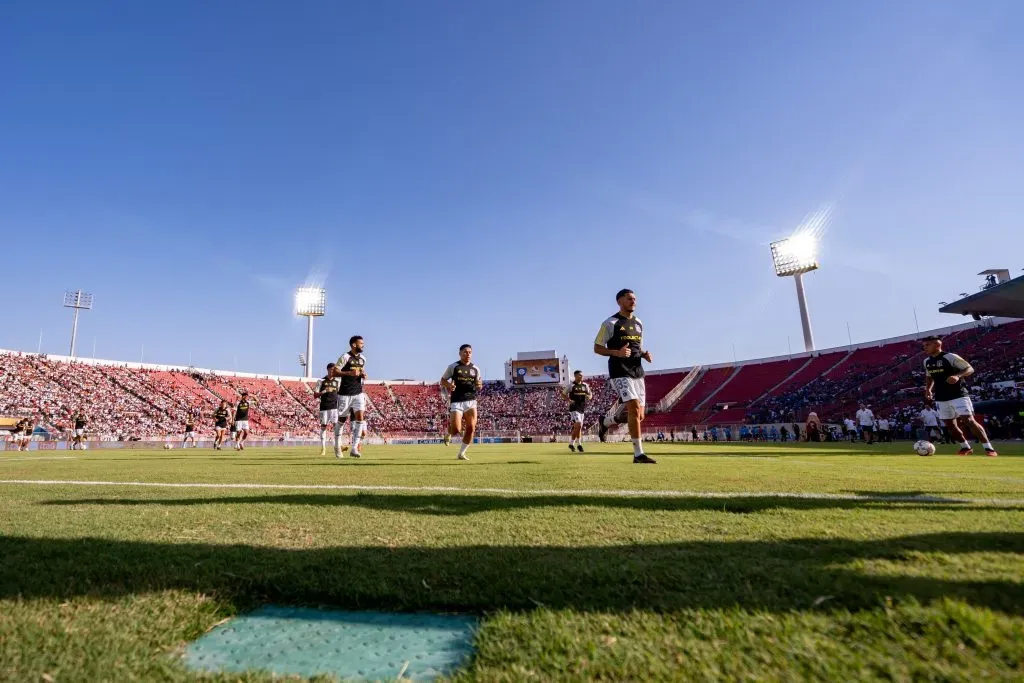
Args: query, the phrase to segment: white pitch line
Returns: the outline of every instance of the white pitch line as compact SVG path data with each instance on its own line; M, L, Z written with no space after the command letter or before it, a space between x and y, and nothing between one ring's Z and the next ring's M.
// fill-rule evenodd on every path
M573 490L551 489L525 490L494 488L473 488L438 486L300 484L214 483L135 482L64 480L0 480L0 484L29 485L104 487L134 487L180 489L275 490L345 491L386 492L419 492L473 494L496 494L522 496L607 497L622 497L651 498L655 497L723 499L773 498L850 501L956 503L960 504L979 503L1013 506L1024 505L1024 499L972 498L928 495L868 495L837 493L805 492L753 491L738 492L657 490Z

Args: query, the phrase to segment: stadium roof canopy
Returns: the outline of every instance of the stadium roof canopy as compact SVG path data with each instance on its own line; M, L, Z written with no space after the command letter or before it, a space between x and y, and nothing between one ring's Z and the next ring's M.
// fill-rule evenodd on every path
M993 286L942 307L938 311L945 313L979 316L995 316L1011 318L1024 318L1024 275Z

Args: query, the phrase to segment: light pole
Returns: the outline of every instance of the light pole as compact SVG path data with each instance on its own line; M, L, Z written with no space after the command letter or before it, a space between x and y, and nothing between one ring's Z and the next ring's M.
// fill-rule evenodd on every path
M70 347L70 357L75 357L75 351L76 343L78 318L80 310L91 310L93 302L93 295L79 290L65 292L63 306L74 309L72 333Z
M814 344L802 274L816 270L819 266L817 259L818 245L817 237L808 232L800 232L786 239L772 242L770 246L776 275L780 277L792 276L795 281L805 344L805 350L809 352L814 350Z
M313 318L325 315L326 292L324 288L303 286L296 289L295 304L296 314L307 317L307 338L305 358L305 377L312 378L313 352Z

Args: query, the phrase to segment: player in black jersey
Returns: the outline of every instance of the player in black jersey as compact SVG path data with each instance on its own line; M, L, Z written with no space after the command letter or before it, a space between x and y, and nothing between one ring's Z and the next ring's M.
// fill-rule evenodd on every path
M462 443L458 456L458 460L468 460L466 452L473 441L477 423L477 395L483 384L479 369L471 362L473 350L470 344L463 344L459 350L460 359L447 367L441 378L441 386L448 392L450 399L450 435L454 437L462 433Z
M72 450L78 449L82 450L86 449L85 438L85 432L88 421L87 417L83 409L79 408L73 416L74 430L73 435Z
M569 404L570 418L572 425L571 440L568 448L574 452L584 453L581 439L587 405L592 396L591 388L583 380L583 372L577 369L574 373L574 380L564 392L564 396Z
M213 416L215 423L215 429L214 450L220 450L225 439L228 427L228 421L231 414L227 400L221 400L218 408L214 411Z
M334 438L334 447L335 457L342 458L341 435L341 427L338 409L339 399L338 392L340 384L339 379L334 374L335 363L328 363L325 376L320 380L314 393L314 398L319 399L320 428L321 451L320 455L326 455L326 439L327 429L333 426Z
M339 420L343 423L346 418L351 417L351 456L355 458L361 457L361 442L366 430L365 412L366 408L366 399L363 384L366 377L365 366L366 360L362 353L364 349L364 339L356 334L350 338L350 350L339 357L333 370L334 376L340 378L338 393L338 406ZM340 452L336 451L336 457L341 457Z
M959 355L943 351L941 338L935 336L931 336L922 340L924 350L928 357L924 361L926 376L925 398L936 402L940 417L946 425L951 437L960 444L959 455L970 455L973 451L957 420L962 420L973 434L982 442L987 456L996 457L998 453L991 444L983 426L974 417L973 406L965 379L975 373L973 367Z
M622 289L615 295L620 310L602 323L594 343L594 353L608 358L609 380L618 394L619 402L613 414L599 420L599 439L604 442L608 428L615 424L628 423L634 454L634 463L653 464L657 462L643 453L641 426L645 416L645 394L644 371L641 361L653 362L651 352L643 349L643 324L634 314L637 299L632 290Z
M17 423L14 434L15 442L18 447L18 451L28 451L34 430L33 418L27 417Z
M235 448L238 450L244 450L244 443L248 436L249 432L249 412L254 407L256 402L249 397L248 391L243 389L240 393L240 398L235 407L234 425L235 435Z
M194 449L198 447L196 435L195 431L196 427L196 417L194 411L190 411L185 423L184 430L184 435L182 447L183 449L187 447L188 442L191 441Z

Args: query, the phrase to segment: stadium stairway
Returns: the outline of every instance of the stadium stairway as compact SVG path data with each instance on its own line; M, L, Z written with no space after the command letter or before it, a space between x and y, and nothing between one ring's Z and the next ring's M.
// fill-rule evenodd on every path
M730 384L742 370L743 366L729 367L732 371L725 380L706 397L701 403L696 406L696 410L702 410L707 408L712 402L718 394Z

